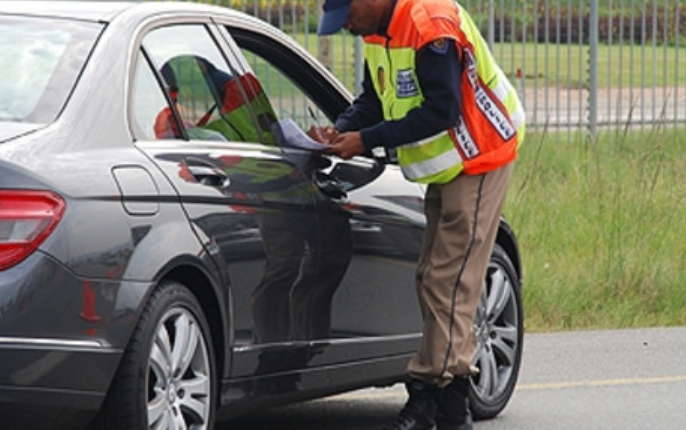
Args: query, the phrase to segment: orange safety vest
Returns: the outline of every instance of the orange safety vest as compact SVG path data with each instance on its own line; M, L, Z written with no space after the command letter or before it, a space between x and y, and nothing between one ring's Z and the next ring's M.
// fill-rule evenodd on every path
M365 55L376 92L380 99L386 120L402 119L411 109L419 107L424 99L417 79L415 57L417 52L428 44L452 41L460 54L464 69L461 79L462 105L461 119L457 125L443 133L421 141L398 147L398 159L405 176L414 181L428 183L446 183L462 171L468 174L479 174L493 170L515 159L524 134L524 112L515 90L497 65L480 33L467 13L456 3L450 0L398 0L387 30L388 37L374 35L365 37Z

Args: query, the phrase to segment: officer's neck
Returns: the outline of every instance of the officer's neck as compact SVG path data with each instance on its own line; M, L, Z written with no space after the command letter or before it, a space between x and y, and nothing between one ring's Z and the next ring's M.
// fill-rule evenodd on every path
M381 14L382 18L381 18L379 26L376 33L381 36L388 36L387 31L393 15L395 8L397 0L389 0L383 3L383 8Z

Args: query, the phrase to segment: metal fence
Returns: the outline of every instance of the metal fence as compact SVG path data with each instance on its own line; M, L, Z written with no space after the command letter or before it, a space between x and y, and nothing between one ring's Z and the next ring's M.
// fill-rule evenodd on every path
M563 130L569 133L583 130L595 137L600 126L621 129L629 127L684 127L686 123L686 5L680 0L608 0L604 1L562 0L462 0L461 4L468 10L481 29L499 63L517 87L527 112L528 129L533 130ZM323 0L205 0L209 3L235 8L268 21L293 37L331 69L353 91L359 90L362 71L361 39L345 34L318 38L316 30Z

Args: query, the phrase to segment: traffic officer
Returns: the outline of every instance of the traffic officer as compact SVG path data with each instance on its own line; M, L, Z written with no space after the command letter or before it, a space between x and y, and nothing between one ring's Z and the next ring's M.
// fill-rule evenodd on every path
M323 6L324 13L318 29L320 35L332 34L343 28L352 34L364 37L365 71L363 90L353 103L335 122L335 128L324 131L329 153L347 159L379 147L396 151L399 165L408 180L428 185L425 198L426 230L416 274L416 282L423 323L423 334L420 348L407 367L409 398L390 430L470 430L472 426L468 403L469 377L478 370L471 365L475 347L473 323L515 158L524 136L524 113L516 92L494 60L484 40L467 12L452 0L326 0Z

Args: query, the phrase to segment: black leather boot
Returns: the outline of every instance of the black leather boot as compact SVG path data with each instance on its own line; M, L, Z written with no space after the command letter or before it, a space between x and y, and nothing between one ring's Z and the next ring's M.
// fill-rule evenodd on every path
M473 430L471 414L469 408L469 378L465 377L455 377L453 381L446 387L443 390L437 413L437 430Z
M414 379L412 379L406 383L406 388L409 394L409 398L399 415L391 425L383 430L434 430L436 423L436 416L440 392L437 386Z

